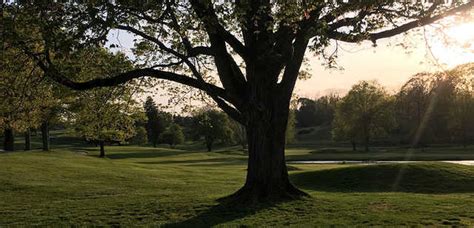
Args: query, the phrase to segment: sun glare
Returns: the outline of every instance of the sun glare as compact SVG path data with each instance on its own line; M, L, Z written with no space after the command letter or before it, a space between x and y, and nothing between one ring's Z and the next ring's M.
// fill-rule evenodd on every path
M440 29L430 33L436 33L437 37L442 37L440 38L428 38L428 43L431 49L432 57L441 64L445 64L449 67L469 62L474 62L474 21L472 22L467 22L460 24Z
M457 43L461 44L463 48L467 48L469 50L474 51L474 42L473 44L474 38L474 22L469 22L471 23L466 23L449 28L447 32L447 35L454 39Z

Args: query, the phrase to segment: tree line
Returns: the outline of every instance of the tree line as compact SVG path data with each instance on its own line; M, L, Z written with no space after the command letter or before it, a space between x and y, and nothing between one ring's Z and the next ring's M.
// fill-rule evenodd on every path
M330 126L333 140L350 142L355 151L358 144L363 144L365 151L369 150L369 145L375 141L388 145L408 145L415 148L428 146L430 144L459 144L466 146L474 142L474 78L473 74L474 63L467 63L447 71L432 73L419 73L412 76L395 94L391 94L382 86L374 81L363 81L353 86L349 92L343 98L336 95L324 96L315 100L304 98L298 100L299 106L296 112L296 118L297 126L303 128L317 126ZM303 129L298 132L304 134L309 132Z

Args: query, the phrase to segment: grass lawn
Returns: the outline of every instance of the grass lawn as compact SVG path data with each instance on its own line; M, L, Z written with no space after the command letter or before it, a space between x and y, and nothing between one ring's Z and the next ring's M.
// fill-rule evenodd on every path
M406 160L427 161L465 160L474 160L474 146L470 146L465 148L452 146L435 146L422 149L416 149L397 147L374 147L368 152L359 150L357 151L352 151L352 148L345 147L306 146L297 144L289 147L286 152L288 161L315 160L351 160L374 161L402 161Z
M290 177L297 186L310 194L311 198L288 202L282 202L237 209L232 205L219 205L215 200L232 193L244 184L246 155L236 150L224 150L213 152L174 149L125 146L107 147L107 159L96 158L98 148L88 147L61 148L48 152L34 151L30 152L0 153L0 226L15 225L48 225L52 224L101 225L160 225L173 226L248 225L252 226L295 225L299 226L318 225L432 225L457 225L474 226L474 167L436 162L427 162L407 164L361 165L291 165ZM311 149L290 149L288 157L305 158L304 154L311 154Z

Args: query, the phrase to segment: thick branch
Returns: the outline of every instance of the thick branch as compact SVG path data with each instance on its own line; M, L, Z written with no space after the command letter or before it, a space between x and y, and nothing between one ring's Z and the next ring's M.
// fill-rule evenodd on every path
M306 37L306 34L302 31L300 31L295 40L293 45L294 52L292 58L288 60L283 76L282 80L279 85L287 97L290 97L293 91L298 75L301 65L303 61L305 52L309 41Z
M75 90L85 90L100 87L105 87L114 86L125 83L134 79L147 76L154 78L167 80L175 82L202 90L209 94L215 95L227 100L228 97L224 89L208 83L204 83L196 79L183 75L150 68L137 69L122 73L112 77L102 78L98 78L83 82L76 82L63 75L52 67L48 67L42 62L37 59L38 66L44 71L46 76L52 79L56 82ZM227 101L232 102L232 99Z
M229 97L224 89L214 85L187 76L169 72L148 68L132 70L112 77L104 78L98 78L83 82L76 82L61 74L52 67L47 67L43 62L36 58L38 65L45 73L45 75L60 84L76 90L85 90L100 87L116 86L117 85L122 84L134 79L147 76L154 78L168 80L199 89L204 91L214 99L220 108L221 108L233 118L240 123L244 123L242 116L239 111L227 104L227 102L232 103L236 101Z
M451 16L461 12L467 11L472 9L474 5L472 1L447 11L434 16L429 16L423 17L419 19L399 26L392 29L387 30L375 33L363 34L352 35L340 32L334 31L329 31L328 34L330 38L342 41L355 43L360 42L364 40L370 40L375 43L378 39L388 38L408 31L412 29L430 24L448 16Z
M333 23L329 25L329 31L334 31L339 28L346 26L354 25L368 15L369 15L369 11L361 11L356 17L346 18L340 20Z
M183 54L166 46L163 42L156 38L147 34L146 33L135 28L130 26L124 25L118 25L117 28L118 29L124 30L132 33L139 36L156 44L163 50L181 59L186 59L187 57Z
M215 86L206 82L196 68L193 63L191 63L186 55L179 53L179 52L168 47L158 39L147 34L133 27L123 25L119 25L117 28L131 32L157 44L163 50L179 58L188 65L196 79L184 76L185 77L181 79L185 79L187 83L192 83L192 86L207 92L216 103L227 113L233 118L238 121L243 121L235 114L239 112L227 104L223 99L239 107L242 103L236 94L239 90L234 88L238 86L239 82L227 83L227 78L232 79L239 78L243 79L243 75L238 75L235 71L236 67L231 66L236 66L235 62L229 61L230 55L226 56L218 53L221 49L216 49L214 46L210 48L206 47L197 47L189 49L189 55L197 54L197 52L202 52L211 53L215 56L217 56L216 62L222 61L226 61L226 71L230 66L231 75L223 74L227 76L223 79L221 76L221 80L227 90L227 92L221 88L224 92L223 94L214 94ZM173 81L179 77L172 77L162 78L169 74L171 72L162 72L159 78ZM176 81L183 84L190 85L180 81ZM148 75L146 76L157 77L152 75ZM222 69L218 64L218 69ZM224 75L219 72L219 76ZM189 81L190 78L194 81ZM224 48L225 50L225 43Z
M144 38L156 44L163 50L175 56L180 59L189 67L193 74L198 80L202 81L203 84L207 84L206 83L194 64L190 61L189 60L188 56L185 55L173 49L166 46L163 42L156 38L149 35L144 32L132 27L124 25L118 25L117 28L131 32Z
M189 53L188 53L190 57L194 57L200 55L205 55L214 56L215 54L210 47L204 46L197 46L189 49Z
M242 98L241 94L243 91L245 83L245 77L239 68L237 63L229 53L226 46L226 41L239 54L245 59L244 49L245 47L231 34L222 27L219 23L211 4L204 5L202 1L191 1L196 12L204 24L211 44L211 49L213 53L219 77L224 87L229 94L236 99ZM235 45L237 45L237 50L235 49Z
M243 58L246 59L247 51L245 46L233 35L222 26L219 22L216 13L214 12L212 4L207 4L209 5L204 4L204 1L196 0L192 0L191 3L196 13L204 24L206 29L209 36L216 35L223 39L228 44L232 47L233 50Z

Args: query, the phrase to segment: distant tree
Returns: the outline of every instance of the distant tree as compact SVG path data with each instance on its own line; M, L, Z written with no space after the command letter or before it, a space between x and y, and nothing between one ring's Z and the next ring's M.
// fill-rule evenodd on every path
M460 123L459 118L463 119L461 113L468 110L464 108L462 100L462 84L465 84L471 79L463 77L457 70L448 70L448 71L429 73L419 73L411 77L409 81L403 86L400 92L397 96L396 109L396 114L399 125L399 134L408 136L410 142L413 147L425 147L429 142L444 143L449 143L459 138ZM470 121L462 121L466 124Z
M326 125L331 124L333 120L337 102L339 101L339 96L334 94L328 94L330 95L323 96L317 99L316 99L315 103L316 113L316 121L317 125Z
M130 141L131 143L137 145L145 145L147 142L147 132L145 128L141 126L137 127L135 129L136 134L130 139Z
M204 110L197 113L195 117L197 124L197 129L198 134L204 137L205 144L208 151L212 151L213 145L217 142L228 143L233 141L233 132L230 124L231 124L226 114L222 112L212 109L208 110Z
M157 106L152 97L148 96L145 102L144 107L147 118L146 127L147 137L149 142L152 143L153 147L157 146L159 140L159 136L162 131L161 130L159 120L159 111Z
M77 114L77 118L75 123L77 126L77 131L89 142L97 143L100 147L100 157L105 157L105 143L122 143L135 135L134 122L130 115L121 111L121 104L105 103L100 102L99 97L90 97L90 92L88 97L96 99L98 100L89 103L81 107L81 111ZM104 94L99 92L97 95Z
M432 99L434 99L434 102L432 102L432 108L431 117L429 120L434 139L436 140L436 143L451 143L455 138L453 132L450 131L451 113L455 110L456 89L459 79L460 78L446 72L443 77L439 74L435 74L436 80L432 89L433 93Z
M341 100L336 110L336 114L333 126L333 134L335 139L349 139L355 148L356 139L363 141L366 151L368 151L371 138L376 135L387 134L390 129L394 126L393 111L391 108L391 104L390 97L378 83L363 81L352 87L348 94Z
M193 116L177 115L176 113L172 118L173 122L178 124L183 128L183 132L185 136L186 139L189 139L194 141L198 140L199 136L196 132L195 129L197 128L196 123L196 122Z
M335 117L332 126L332 136L335 141L349 140L352 146L353 151L357 151L357 142L360 136L359 133L360 129L354 124L353 124L346 119L347 117L353 115L349 105L345 104L339 104L336 109ZM343 99L341 103L345 100Z
M467 64L461 65L446 73L457 79L456 87L454 92L452 110L451 109L448 115L449 119L449 127L451 135L456 139L461 142L464 147L466 147L468 143L474 141L474 63Z
M296 119L295 110L290 110L290 112L288 116L288 119L286 131L286 138L285 136L286 142L284 143L289 144L294 143L296 139Z
M14 151L14 140L15 132L23 132L25 137L25 150L31 150L31 129L39 127L43 105L50 100L51 91L49 88L49 84L44 82L43 73L38 69L30 58L19 50L9 46L6 44L2 45L2 58L0 70L0 127L3 131L4 137L4 151Z
M98 144L100 147L100 157L105 157L105 143L121 143L131 138L135 135L135 118L138 111L136 108L136 103L133 98L133 94L139 91L134 83L129 83L114 87L110 87L98 88L81 92L76 94L77 97L71 109L73 122L79 134L88 141ZM86 79L90 76L98 73L106 75L119 73L130 68L131 64L122 53L113 54L103 49L97 48L83 49L67 60L69 65L63 64L71 70L80 71L76 74L79 78Z
M298 101L299 107L296 111L296 123L298 127L308 127L329 124L331 123L334 117L335 108L339 97L333 94L329 95L323 96L315 100L313 100L306 98L300 98Z
M130 140L131 144L141 145L145 145L147 142L147 133L146 128L147 118L145 113L137 110L137 112L133 113L132 117L134 120L135 124L134 128L136 133Z
M408 136L411 144L415 147L426 144L432 136L431 133L429 121L431 117L430 114L433 110L428 107L433 107L432 80L432 75L429 73L418 73L411 77L404 85L401 89L396 98L396 110L395 108L397 122L399 126L399 134Z
M63 118L70 111L68 109L74 101L76 92L70 90L64 87L59 86L54 84L48 83L45 89L47 91L51 91L48 95L42 102L40 106L41 113L40 114L40 120L41 124L40 126L42 142L42 151L49 151L51 147L50 133L50 129L51 125L56 125L60 124L64 121Z
M317 124L317 117L316 102L313 100L306 98L301 98L298 100L299 106L299 107L295 113L297 126L302 128L307 127L316 126Z
M166 129L160 136L160 141L164 143L169 144L171 148L174 148L176 145L181 144L184 142L184 134L181 127L178 124L172 123Z
M248 145L247 136L247 135L245 127L236 121L232 120L230 120L231 124L230 123L234 135L233 137L237 144L243 147L241 148L244 150L248 149L247 148L247 143Z
M160 111L158 115L158 131L160 132L160 136L163 132L165 132L168 127L172 124L175 123L173 117L173 115L169 113L164 111ZM160 140L158 141L161 143L162 143ZM178 125L181 127L179 124Z

